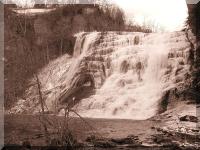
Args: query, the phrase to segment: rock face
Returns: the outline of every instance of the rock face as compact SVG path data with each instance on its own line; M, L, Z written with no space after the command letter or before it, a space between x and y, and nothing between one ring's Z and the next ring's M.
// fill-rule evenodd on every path
M154 33L150 34L126 32L94 32L90 33L80 33L76 35L77 36L73 57L67 60L67 55L51 63L38 74L42 85L43 97L46 103L47 111L54 111L62 108L63 104L67 104L77 109L80 114L85 117L121 118L142 119L146 119L155 115L159 110L159 102L163 95L167 91L171 89L175 89L179 92L183 86L184 88L186 76L190 74L190 65L188 61L190 45L184 32L162 33ZM33 93L37 94L37 89L32 86L27 91L26 100L19 101L19 105L12 109L11 112L23 112L24 110L36 112L40 109L37 105L37 97ZM87 92L87 96L81 97L82 94ZM89 89L96 90L94 91L88 94Z
M184 116L180 117L180 121L186 121L193 122L197 123L198 122L198 118L195 116L185 115L187 116Z

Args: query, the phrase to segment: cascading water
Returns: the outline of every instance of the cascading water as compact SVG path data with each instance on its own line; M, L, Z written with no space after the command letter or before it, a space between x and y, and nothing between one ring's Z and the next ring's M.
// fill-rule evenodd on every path
M162 82L161 78L166 68L168 60L168 51L169 49L165 47L162 38L157 37L153 39L152 43L145 43L146 41L141 41L139 45L134 45L135 38L142 39L144 35L137 35L132 34L128 35L122 35L120 38L123 42L116 44L116 46L111 48L115 49L113 53L108 56L112 61L111 65L112 71L111 75L105 79L105 82L101 88L97 90L96 94L86 99L82 100L80 104L78 104L77 109L81 115L87 117L110 118L124 118L141 119L145 119L150 117L156 114L158 102L162 95ZM108 49L109 42L105 44Z
M155 115L159 108L159 102L164 92L172 88L183 87L185 77L190 67L188 60L190 45L186 37L184 32L162 33L153 33L149 34L145 33L139 33L123 32L119 33L115 32L106 32L102 33L98 32L93 32L91 33L80 33L76 35L77 39L75 44L74 53L72 58L65 57L59 58L54 62L50 63L47 67L40 72L39 76L41 80L42 90L48 111L53 111L53 107L55 106L55 102L63 106L65 102L69 102L75 99L80 94L76 92L84 89L86 85L92 85L96 92L86 98L81 99L74 107L82 117L107 118L147 119ZM14 107L11 111L16 112L22 112L25 110L36 112L40 111L40 107L32 108L29 107L38 104L32 100L37 100L37 87L31 87L27 92L26 96L28 100L19 101L19 106Z
M168 62L168 54L170 49L166 43L168 42L169 35L164 35L166 36L155 34L150 37L144 38L145 34L126 34L122 35L117 35L116 41L108 41L105 36L105 40L101 45L100 43L99 51L104 50L106 44L106 48L113 48L113 53L104 56L105 60L108 56L111 61L110 75L106 77L105 81L102 87L96 91L96 94L87 98L82 100L76 107L80 114L85 117L106 118L121 118L142 119L146 119L156 114L158 109L158 103L162 96L164 86L166 86L166 82L163 82L164 78L164 75L167 70ZM136 37L141 40L139 45L134 45ZM138 64L141 66L138 69ZM167 37L167 40L163 39Z

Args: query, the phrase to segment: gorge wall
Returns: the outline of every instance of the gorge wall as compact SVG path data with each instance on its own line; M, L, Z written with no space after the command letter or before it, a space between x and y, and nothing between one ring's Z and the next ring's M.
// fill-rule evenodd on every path
M4 5L4 16L5 26L4 35L5 39L4 43L5 47L5 93L5 109L9 108L13 106L19 97L21 97L28 86L28 81L32 76L35 73L51 61L62 55L67 54L72 55L75 41L74 34L83 31L90 31L99 30L103 31L108 30L118 30L123 29L124 23L123 13L116 7L114 12L109 9L104 11L97 5L67 5L62 7L58 7L47 13L42 13L38 14L30 13L25 14L23 13L16 13L12 5ZM116 12L121 17L115 18L114 16ZM31 57L34 57L35 61L31 63Z

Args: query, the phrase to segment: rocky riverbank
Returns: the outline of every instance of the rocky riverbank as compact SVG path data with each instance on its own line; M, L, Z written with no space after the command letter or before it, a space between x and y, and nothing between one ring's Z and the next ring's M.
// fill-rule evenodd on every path
M69 123L69 127L76 146L83 148L84 147L87 149L91 149L95 147L99 149L111 148L112 149L129 149L133 148L138 149L146 149L151 148L160 149L164 148L169 149L184 149L188 148L193 149L198 149L200 145L200 129L198 125L199 120L196 116L197 112L196 105L184 102L175 109L169 110L162 114L154 117L150 119L142 121L138 120L131 120L109 119L94 119L86 118L83 120L79 118L71 118ZM39 120L39 116L35 115L12 115L8 114L10 115L5 115L5 144L9 145L10 144L23 145L26 141L32 146L46 146L44 136L42 133L42 127ZM49 126L48 130L50 135L51 139L50 145L54 146L59 145L59 141L55 142L56 138L56 129ZM56 123L63 121L63 117L48 115L47 118L52 122Z

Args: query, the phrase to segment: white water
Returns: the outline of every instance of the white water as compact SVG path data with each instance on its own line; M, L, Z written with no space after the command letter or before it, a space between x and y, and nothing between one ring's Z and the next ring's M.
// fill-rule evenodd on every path
M82 33L78 34L77 36L77 40L75 46L75 51L73 55L74 59L72 60L73 62L70 67L68 72L67 73L67 77L64 79L66 83L66 85L70 86L72 81L72 78L74 78L81 65L82 62L81 62L84 56L86 56L86 54L89 54L90 47L91 48L93 47L92 43L93 44L97 38L97 34L98 35L95 31L94 33L90 33L89 35Z
M187 63L188 53L190 46L187 40L184 32L162 33L154 33L150 34L140 33L130 33L126 32L122 33L110 32L105 33L94 32L90 33L82 33L76 34L77 38L74 50L74 54L72 58L65 57L59 58L50 64L39 73L43 92L47 108L51 111L55 105L55 101L59 100L62 94L69 90L77 88L76 84L84 75L89 73L94 78L96 93L82 100L74 107L82 117L105 118L117 118L136 119L140 120L149 118L155 115L159 109L158 105L164 91L168 90L175 87L183 87L180 85L184 84L184 77L187 72L189 72L189 66ZM41 108L32 106L38 103L33 100L37 100L36 89L32 87L27 90L26 100L19 101L18 105L11 110L13 112L19 112L28 111L37 112ZM139 61L142 65L141 70L140 69L141 80L139 79L137 67L136 67Z
M147 41L141 41L140 45L134 45L134 38L130 39L131 36L136 37L133 35L125 35L120 37L120 40L125 41L128 37L130 41L127 45L122 42L115 47L117 49L109 56L112 61L112 67L113 69L111 74L105 81L104 85L99 89L98 89L96 94L86 99L82 100L77 109L81 115L85 117L106 118L123 118L142 119L146 119L156 114L158 101L162 95L162 90L163 84L161 78L166 68L168 61L168 52L169 48L165 47L164 45L162 37L151 37L154 38L151 43L144 43ZM125 59L130 66L126 74L120 71L120 66ZM141 70L141 74L142 82L138 78L137 70L135 69L137 62L141 62L144 69ZM140 39L141 39L143 35L139 35ZM108 46L108 42L106 45Z
M107 76L104 83L102 87L97 90L96 94L88 98L84 99L75 107L80 114L85 117L104 118L121 118L142 119L146 119L153 116L157 113L159 101L161 98L165 88L169 86L174 86L172 80L166 79L165 72L167 71L169 64L168 53L173 47L169 45L172 34L152 34L146 37L146 34L132 33L128 33L130 34L116 35L109 34L105 36L104 35L104 39L97 49L102 52L104 48L112 48L114 52L103 56L106 60L108 56L111 61L111 69L106 68L107 72ZM138 62L141 62L143 67L142 66L141 75L142 81L139 79L137 71L136 66ZM129 66L127 72L123 73L120 69L125 60ZM139 36L140 41L138 45L134 45L134 36ZM113 35L116 38L112 38ZM177 46L175 43L173 46ZM172 73L170 76L174 76Z

